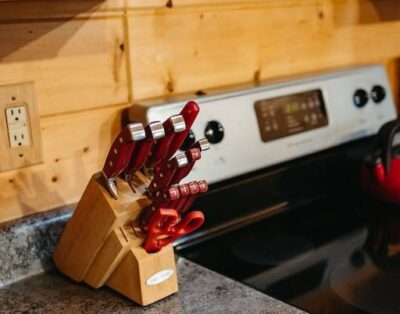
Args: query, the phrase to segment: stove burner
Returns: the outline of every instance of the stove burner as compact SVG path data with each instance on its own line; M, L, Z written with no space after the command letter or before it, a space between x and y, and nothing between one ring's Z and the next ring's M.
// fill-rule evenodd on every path
M330 277L330 284L332 289L341 299L355 307L369 313L380 313L395 314L400 313L400 305L398 301L399 295L400 271L397 269L386 268L382 269L376 266L368 256L364 252L364 261L363 265L356 265L352 262L351 258L337 265L332 271Z
M285 262L304 255L311 252L313 249L313 245L311 241L306 238L297 235L278 232L280 233L274 233L265 231L258 231L244 235L234 242L231 247L233 254L238 258L244 261L252 264L268 266L276 266L284 263Z

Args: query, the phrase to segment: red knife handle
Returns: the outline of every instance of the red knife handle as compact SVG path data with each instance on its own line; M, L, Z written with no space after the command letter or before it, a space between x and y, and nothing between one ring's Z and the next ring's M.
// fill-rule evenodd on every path
M148 187L148 191L152 197L157 197L157 191L169 185L171 180L178 169L187 165L188 161L185 154L179 154L169 161L164 164L162 168L156 171L153 179Z
M186 128L185 122L182 116L178 115L175 115L166 120L163 124L163 127L165 131L165 136L161 139L156 141L152 148L150 155L146 163L146 167L153 169L159 167L163 160L169 160L166 159L168 150L172 140L173 140L174 136L181 132L183 132Z
M194 166L195 162L201 158L201 153L200 149L196 148L191 148L193 149L189 149L185 152L185 156L186 156L188 160L188 164L185 166L178 169L171 180L170 184L177 184L184 178L188 175Z
M193 148L197 148L201 150L201 151L205 151L209 149L210 147L209 141L205 138L203 139L201 139L194 143L189 147L189 149Z
M176 152L181 146L188 135L193 124L200 110L199 106L196 102L192 101L189 101L184 107L181 111L180 114L183 118L185 122L186 126L186 130L180 133L175 135L168 149L168 152L166 156L166 159L170 159Z
M178 212L186 212L190 208L197 197L200 194L206 193L208 190L208 186L207 181L203 180L198 182L197 183L197 187L196 185L192 185L191 194L187 199L185 203L183 204L179 204L179 207L176 208Z
M106 178L111 178L116 176L120 174L127 167L132 155L136 142L145 139L145 132L143 127L141 123L131 123L124 127L118 136L113 143L109 152L105 163L103 169Z
M143 166L147 159L153 146L155 140L161 139L165 136L165 132L161 122L157 121L148 124L145 128L145 132L146 138L138 143L134 153L132 157L125 172L129 179L137 170L139 170Z
M173 209L169 209L161 208L155 212L149 224L148 229L148 234L146 240L144 244L144 249L149 253L153 253L157 252L162 249L162 247L172 242L172 236L165 228L162 224L163 221L169 225L167 226L178 223L179 219L179 214Z
M180 194L179 189L177 186L173 186L165 189L160 194L154 201L151 205L151 206L146 208L140 218L140 221L144 230L147 230L149 222L156 211L160 208L165 208L169 207L169 204L180 198Z
M180 203L184 204L186 202L186 198L190 195L190 190L188 185L187 184L184 184L177 186L179 190L179 194L180 194L179 198L170 202L168 205L169 208L173 208L178 210L179 206Z

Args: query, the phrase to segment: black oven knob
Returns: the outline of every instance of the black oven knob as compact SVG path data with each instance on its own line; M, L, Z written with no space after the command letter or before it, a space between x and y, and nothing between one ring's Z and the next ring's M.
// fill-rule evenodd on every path
M357 89L353 96L353 101L355 106L359 108L360 108L364 107L367 103L369 99L368 98L368 94L365 90L361 89Z
M217 121L209 121L205 129L205 136L208 140L210 143L215 144L221 142L224 136L224 129L222 125L222 124Z
M371 97L375 103L379 103L384 100L386 96L386 92L384 88L385 87L383 87L379 85L375 85L372 89L371 93Z
M192 130L190 130L187 136L182 144L180 148L180 150L185 151L193 144L195 143L196 139L194 134Z

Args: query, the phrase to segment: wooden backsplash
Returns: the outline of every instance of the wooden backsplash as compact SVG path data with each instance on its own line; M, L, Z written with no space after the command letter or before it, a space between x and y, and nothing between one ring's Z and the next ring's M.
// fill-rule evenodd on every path
M68 0L62 1L46 0L0 2L0 84L35 81L38 96L45 163L0 174L0 222L77 201L92 174L101 168L112 140L119 130L121 111L136 100L168 94L204 90L208 88L342 66L369 63L385 63L389 69L396 99L398 101L400 44L400 5L397 0L189 0L120 0L94 1Z

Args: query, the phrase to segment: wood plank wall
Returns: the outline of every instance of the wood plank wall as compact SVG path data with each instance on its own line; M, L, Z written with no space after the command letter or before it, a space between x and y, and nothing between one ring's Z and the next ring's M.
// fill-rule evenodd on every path
M136 100L175 93L192 92L209 88L343 66L368 63L383 63L388 66L396 99L399 100L400 16L400 4L396 0L167 0L28 0L24 1L0 1L0 84L34 81L37 89L45 163L0 174L0 222L78 201L90 175L101 168L109 146L119 129L121 111Z

